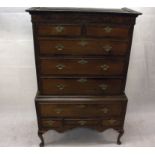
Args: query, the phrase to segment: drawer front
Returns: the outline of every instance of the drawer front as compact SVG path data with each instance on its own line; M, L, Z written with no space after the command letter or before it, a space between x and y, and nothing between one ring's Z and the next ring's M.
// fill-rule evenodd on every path
M81 35L81 27L77 25L62 25L58 24L60 25L46 24L39 24L37 28L37 34L40 36L77 36Z
M97 103L91 104L87 103L86 105L85 101L82 105L82 103L78 104L72 103L68 104L68 103L63 104L50 102L44 102L37 105L40 113L41 117L89 117L106 116L119 116L122 114L123 108L122 104L120 102L116 101L112 101L111 103L106 104Z
M121 26L104 25L91 25L93 26L89 25L91 26L87 26L86 31L87 36L105 37L123 38L126 38L126 40L129 36L129 27Z
M39 40L39 44L40 54L44 54L59 55L125 55L127 51L128 46L128 42L107 40L101 40L103 39L97 40L98 39L94 40Z
M98 126L109 127L113 127L120 126L121 122L121 120L119 119L115 119L111 118L109 119L102 119L104 120L96 119L69 119L65 120L64 124L70 126L82 126L80 127L85 126Z
M123 73L124 66L125 64L124 59L107 59L109 58L103 59L58 59L46 58L42 58L44 59L40 59L40 71L42 75L122 75Z
M41 127L44 128L50 129L55 128L60 128L64 126L76 127L76 126L80 127L95 126L101 126L109 128L107 127L113 127L120 126L121 124L121 120L117 118L103 119L66 119L62 120L60 119L56 119L52 118L54 119L41 119L40 121L41 123Z
M62 127L62 120L60 119L41 119L40 122L41 122L41 126L44 128L57 128Z
M122 122L121 121L121 120L116 118L112 118L110 119L102 120L101 122L102 126L109 127L111 127L120 126Z
M52 78L42 78L40 79L41 87L40 93L43 95L58 95L95 95L114 94L120 94L122 91L122 82L124 82L120 79L103 79L99 78L97 79L77 78L71 79L73 78L67 78L63 79L59 78L56 79Z

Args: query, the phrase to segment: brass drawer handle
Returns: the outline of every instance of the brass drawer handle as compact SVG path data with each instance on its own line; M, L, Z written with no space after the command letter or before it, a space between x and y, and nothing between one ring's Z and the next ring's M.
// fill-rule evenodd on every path
M82 39L79 43L80 46L84 47L89 43L87 41L83 40Z
M106 33L110 33L112 30L112 28L108 26L104 28L104 30Z
M85 78L81 78L77 80L78 82L83 83L87 82L87 79Z
M54 121L48 121L47 124L49 126L54 126L52 125L56 122Z
M108 120L108 123L111 125L115 124L117 121L113 119L109 119L111 120Z
M56 45L55 47L58 51L62 51L64 48L65 47L61 44Z
M66 86L62 84L58 84L57 87L59 90L63 90L65 87Z
M105 114L107 114L109 111L109 109L107 108L102 108L101 111Z
M109 45L105 45L104 47L103 45L103 49L107 52L110 52L112 48L113 47Z
M99 85L100 88L105 91L106 89L107 91L108 86L106 84L103 84Z
M55 28L58 33L60 33L64 31L64 27L62 26L56 26Z
M88 122L86 121L79 121L78 122L80 125L84 125Z
M57 64L59 65L56 65L56 67L59 71L60 70L64 69L65 65L61 64Z
M64 110L60 109L55 109L54 111L58 114L59 114Z
M81 108L86 108L86 105L78 105L77 107L83 109Z
M82 59L77 62L80 64L87 64L89 62L86 60Z
M109 65L105 64L101 65L100 67L103 71L107 71L110 67Z

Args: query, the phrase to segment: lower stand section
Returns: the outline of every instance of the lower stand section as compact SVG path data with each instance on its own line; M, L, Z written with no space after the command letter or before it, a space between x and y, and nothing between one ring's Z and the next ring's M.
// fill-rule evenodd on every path
M123 129L127 103L127 98L125 95L111 96L96 96L90 97L82 96L84 97L74 96L61 97L47 96L43 96L37 95L35 100L38 122L38 135L41 141L40 146L41 147L45 146L44 145L44 140L43 135L46 131L50 130L54 130L60 133L62 133L66 131L81 127L84 128L88 128L101 132L108 129L113 129L115 130L119 133L116 141L119 146L121 143L121 138L124 133ZM70 109L68 113L66 109Z
M121 140L120 140L124 133L124 132L123 128L122 130L118 130L119 134L117 140L117 144L120 145L122 144ZM41 141L42 142L38 145L41 147L44 147L44 141L43 136L43 132L39 131L38 130L38 135Z
M120 145L122 144L120 140L123 134L124 134L124 130L120 130L118 131L119 133L117 140L117 144Z
M40 145L38 146L43 147L44 147L44 141L43 136L43 132L38 131L38 135L41 141Z

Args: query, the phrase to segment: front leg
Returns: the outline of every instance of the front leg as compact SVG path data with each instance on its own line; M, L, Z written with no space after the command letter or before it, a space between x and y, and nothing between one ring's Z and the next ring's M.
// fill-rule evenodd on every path
M44 141L43 136L43 132L39 131L38 130L38 135L41 141L40 146L40 147L44 147Z
M124 133L124 132L123 128L122 130L118 130L119 134L117 140L117 144L120 145L121 143L120 139Z

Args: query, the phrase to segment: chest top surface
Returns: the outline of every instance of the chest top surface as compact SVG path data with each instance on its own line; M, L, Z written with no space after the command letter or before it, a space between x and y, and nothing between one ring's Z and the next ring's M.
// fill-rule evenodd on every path
M99 13L114 14L118 14L131 15L138 16L136 15L141 15L141 13L130 9L129 8L113 9L108 9L104 8L106 9L96 8L81 8L65 7L33 7L28 9L25 11L32 13L37 13L50 12L48 13L52 12L50 13L55 12L64 12L68 13L69 12L76 13L80 12L81 13Z

